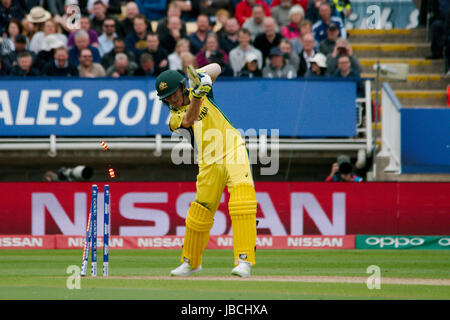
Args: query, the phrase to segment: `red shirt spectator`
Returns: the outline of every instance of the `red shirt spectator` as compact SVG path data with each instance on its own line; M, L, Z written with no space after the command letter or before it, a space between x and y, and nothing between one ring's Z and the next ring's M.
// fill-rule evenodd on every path
M297 5L295 4L302 6L305 12L306 12L308 4L308 0L292 0L292 5ZM270 7L272 8L276 6L281 4L281 0L273 0Z
M270 11L268 5L262 0L241 0L237 5L235 11L235 15L241 27L246 20L247 19L252 16L252 8L254 4L261 4L264 8L265 14L266 16L270 16Z

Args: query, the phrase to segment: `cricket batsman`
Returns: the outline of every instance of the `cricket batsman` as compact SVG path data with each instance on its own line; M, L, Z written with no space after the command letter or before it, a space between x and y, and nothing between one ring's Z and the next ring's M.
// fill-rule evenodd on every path
M182 265L171 271L171 276L188 276L201 270L202 254L208 243L211 229L213 225L215 212L218 208L224 188L227 186L230 196L228 204L229 212L232 224L234 252L234 267L231 274L242 277L250 277L251 268L255 263L256 222L257 205L256 196L249 159L245 143L240 134L233 126L221 110L214 99L212 91L212 85L221 72L221 68L217 63L212 63L197 70L188 67L189 87L183 73L179 71L169 70L162 73L157 77L155 85L159 98L170 107L169 129L174 132L181 128L187 129L193 138L197 147L199 171L196 183L196 199L191 204L185 221L186 229L181 258Z

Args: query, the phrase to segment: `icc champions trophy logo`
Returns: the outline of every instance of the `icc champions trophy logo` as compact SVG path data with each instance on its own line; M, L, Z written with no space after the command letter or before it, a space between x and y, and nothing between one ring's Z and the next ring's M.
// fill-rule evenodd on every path
M66 25L69 29L73 31L74 30L80 29L80 23L81 13L80 9L78 5L69 5L66 10L65 15L65 19Z

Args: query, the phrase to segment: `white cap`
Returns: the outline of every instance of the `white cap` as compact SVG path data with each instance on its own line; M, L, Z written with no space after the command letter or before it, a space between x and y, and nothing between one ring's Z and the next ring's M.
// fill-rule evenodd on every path
M310 60L309 62L311 63L314 62L320 67L322 68L326 68L327 67L326 60L327 59L326 56L321 53L316 53Z
M248 63L256 60L257 62L258 58L255 54L251 53L248 53L245 58L245 62Z

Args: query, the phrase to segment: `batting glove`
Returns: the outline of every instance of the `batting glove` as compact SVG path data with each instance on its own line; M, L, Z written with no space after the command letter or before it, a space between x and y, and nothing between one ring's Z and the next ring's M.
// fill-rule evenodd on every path
M212 80L210 76L206 73L200 73L198 74L200 82L200 84L199 85L195 85L193 89L193 96L197 98L201 98L205 95L209 93L212 87Z

